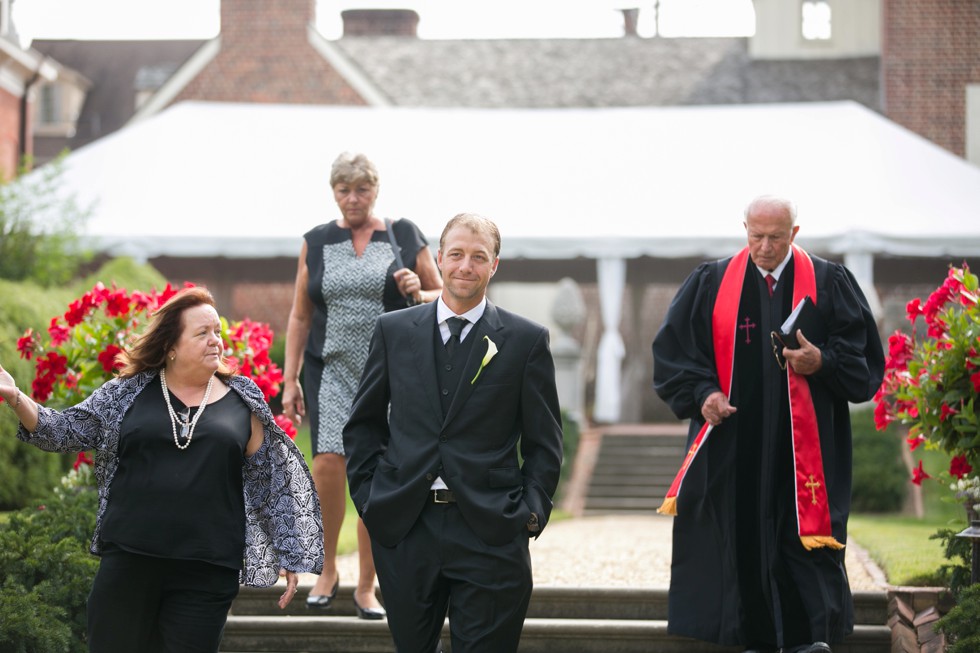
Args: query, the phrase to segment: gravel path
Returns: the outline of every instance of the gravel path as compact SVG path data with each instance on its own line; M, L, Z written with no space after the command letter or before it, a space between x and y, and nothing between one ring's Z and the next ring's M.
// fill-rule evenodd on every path
M568 519L551 523L539 539L531 541L530 548L536 586L576 586L666 588L669 583L672 517L652 516L593 516ZM883 574L853 539L846 548L846 562L851 588L855 591L883 589L886 584ZM357 554L347 554L339 558L338 563L342 584L355 583L357 576ZM304 575L303 584L312 584L314 576Z

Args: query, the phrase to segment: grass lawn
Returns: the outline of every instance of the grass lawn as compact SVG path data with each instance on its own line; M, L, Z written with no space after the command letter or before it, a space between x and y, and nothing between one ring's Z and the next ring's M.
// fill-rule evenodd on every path
M966 514L963 506L949 502L949 492L936 482L926 482L922 486L924 516L921 520L913 516L893 514L851 514L848 526L848 537L853 539L864 548L884 572L890 583L894 585L939 586L944 584L938 577L939 566L952 563L945 558L943 541L929 538L942 528L959 532L967 527ZM923 457L933 459L932 468L941 468L942 458L928 451ZM956 564L969 564L969 561L956 560Z
M942 540L930 539L939 529L946 528L958 531L965 527L965 517L962 524L950 525L946 519L938 518L917 519L913 517L890 515L851 515L847 535L864 548L884 572L889 582L894 585L935 586L943 585L937 575L940 566L947 563L944 553Z

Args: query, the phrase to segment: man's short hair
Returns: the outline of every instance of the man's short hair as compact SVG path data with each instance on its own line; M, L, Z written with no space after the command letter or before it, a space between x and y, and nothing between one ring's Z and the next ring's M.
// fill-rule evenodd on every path
M474 233L489 237L493 246L493 257L498 259L501 245L501 239L499 230L495 223L489 219L480 215L471 213L460 213L453 217L446 225L440 237L440 250L444 249L446 236L452 229L458 226L465 227Z

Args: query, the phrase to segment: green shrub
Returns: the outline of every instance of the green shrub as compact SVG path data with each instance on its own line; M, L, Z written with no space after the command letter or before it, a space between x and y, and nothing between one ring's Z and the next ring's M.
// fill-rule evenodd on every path
M967 587L959 594L956 606L936 623L936 629L946 635L949 647L945 650L949 653L974 653L980 650L980 584Z
M959 596L964 589L970 586L971 579L972 545L969 539L956 536L963 530L946 529L940 529L929 538L942 541L944 550L945 563L939 567L937 574L942 586L948 587L955 596Z
M21 389L30 394L34 371L32 362L21 359L16 349L16 343L26 328L45 329L52 315L64 311L72 293L62 289L44 289L30 282L13 282L0 279L0 364L13 375ZM18 425L17 419L6 406L0 405L0 470L0 510L16 509L49 492L67 468L69 461L67 457L44 452L20 442L13 437Z
M36 653L56 652L83 653L87 651L86 634L86 602L98 564L97 558L89 553L89 543L95 524L97 493L90 489L63 492L49 496L45 503L22 509L0 527L0 650Z
M908 473L901 459L901 447L905 445L892 428L882 432L875 429L872 411L867 410L852 411L851 418L853 437L852 511L873 513L900 512L910 485Z
M71 294L72 298L89 290L97 283L101 282L108 287L115 283L116 287L124 288L130 291L137 290L147 292L153 289L161 290L167 285L167 279L150 265L139 264L127 257L119 257L106 262L94 273L73 284Z
M108 261L93 274L66 288L44 288L32 282L14 282L0 279L0 364L11 373L23 391L30 394L34 371L33 361L22 360L16 349L17 341L29 327L42 334L46 332L52 317L63 314L72 300L99 281L109 286L114 282L120 287L143 290L162 289L166 284L166 279L150 266L137 264L129 259L121 258ZM0 510L17 509L42 496L58 483L74 457L47 453L16 440L13 436L17 428L17 420L6 406L0 406L0 483Z

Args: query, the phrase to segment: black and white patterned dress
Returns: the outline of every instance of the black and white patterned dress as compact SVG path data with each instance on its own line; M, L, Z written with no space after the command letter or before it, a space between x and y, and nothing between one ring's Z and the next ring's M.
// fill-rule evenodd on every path
M355 255L350 230L331 222L317 227L304 235L307 245L308 293L314 306L314 315L304 356L303 381L314 454L327 453L344 454L342 434L365 362L376 319L381 313L407 306L393 278L396 267L393 250L386 231L375 231L361 256ZM413 222L401 218L392 225L404 264L414 270L418 253L427 246L425 238Z

